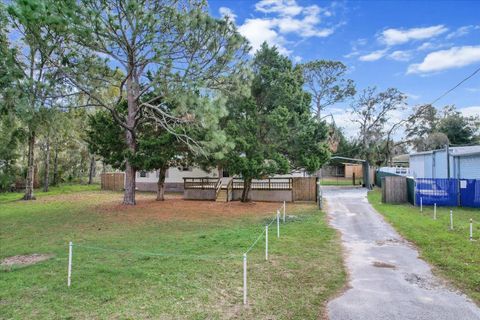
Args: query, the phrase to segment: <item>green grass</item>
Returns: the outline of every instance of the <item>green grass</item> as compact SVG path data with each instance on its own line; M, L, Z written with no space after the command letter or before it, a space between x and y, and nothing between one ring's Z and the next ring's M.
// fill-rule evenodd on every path
M0 319L83 319L87 318L218 319L238 318L243 319L314 319L324 312L324 303L344 285L346 275L343 267L340 242L337 233L327 226L325 215L317 210L314 205L297 207L296 218L281 226L281 238L277 240L273 224L270 235L270 261L264 261L264 239L248 255L249 305L242 306L242 253L263 230L265 218L253 216L184 220L134 219L141 209L114 211L121 198L121 194L109 192L81 192L75 201L66 196L46 198L32 202L17 201L0 204L1 241L0 260L13 255L37 253L54 253L56 258L30 266L0 269ZM237 255L229 259L198 259L149 256L126 252L97 250L74 246L72 288L66 288L67 244L71 239L77 244L132 251L211 255ZM79 202L79 196L86 198Z
M46 196L51 196L63 194L67 194L79 192L84 191L91 191L100 190L100 185L96 184L88 185L71 185L65 184L67 185L63 185L52 187L50 187L48 192L43 192L42 189L35 189L34 194L36 198L40 198ZM0 204L3 203L21 200L24 194L23 192L10 192L8 193L0 193Z
M326 186L336 186L334 185L343 186L353 186L353 180L350 178L322 178L320 184ZM356 185L361 185L362 181L361 183L362 180L356 179Z
M476 303L480 305L480 209L453 208L454 218L454 231L449 231L450 221L449 215L450 207L437 207L437 220L433 220L433 207L424 205L422 214L418 207L414 207L408 204L397 205L381 203L381 193L378 189L368 193L368 199L377 211L384 215L389 222L406 238L416 244L420 251L421 257L433 265L435 271L452 282L456 286L470 296ZM469 222L470 218L474 219L474 241L469 241Z

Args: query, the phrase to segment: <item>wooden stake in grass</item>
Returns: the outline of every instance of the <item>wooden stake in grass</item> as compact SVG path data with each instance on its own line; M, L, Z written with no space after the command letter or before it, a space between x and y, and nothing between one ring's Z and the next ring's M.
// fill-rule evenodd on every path
M265 258L268 262L268 225L266 225L265 228Z
M70 240L69 245L69 250L68 267L68 274L67 281L67 285L69 288L71 284L71 280L72 262L73 248L73 244Z
M286 221L286 203L287 202L283 201L283 223L287 222Z
M437 207L435 202L434 205L434 214L433 219L436 220L436 211Z
M280 217L280 212L277 208L277 238L281 237L280 236L280 221L279 223Z
M450 210L450 230L453 230L453 210Z
M420 212L423 212L423 199L424 198L420 197Z
M248 254L244 253L243 258L243 304L246 305L247 303L247 255Z
M473 219L470 219L470 231L469 229L470 233L470 238L469 236L470 241L473 241Z

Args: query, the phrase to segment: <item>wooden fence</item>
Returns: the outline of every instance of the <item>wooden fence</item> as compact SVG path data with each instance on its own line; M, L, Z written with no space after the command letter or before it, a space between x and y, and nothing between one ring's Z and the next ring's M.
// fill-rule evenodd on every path
M294 177L293 180L293 201L317 201L317 177Z
M407 202L407 182L406 177L398 176L386 176L382 178L382 203L403 203Z
M124 184L125 174L122 172L115 172L111 173L104 173L100 174L101 180L101 189L103 190L107 190L120 191L124 190Z

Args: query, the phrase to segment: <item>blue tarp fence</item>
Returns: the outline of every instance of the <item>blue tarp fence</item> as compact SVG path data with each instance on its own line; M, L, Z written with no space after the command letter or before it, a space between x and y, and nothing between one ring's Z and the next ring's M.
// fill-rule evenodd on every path
M415 202L417 206L422 202L425 205L434 205L435 203L439 206L452 206L475 207L480 207L480 180L470 179L441 179L419 178L415 180Z

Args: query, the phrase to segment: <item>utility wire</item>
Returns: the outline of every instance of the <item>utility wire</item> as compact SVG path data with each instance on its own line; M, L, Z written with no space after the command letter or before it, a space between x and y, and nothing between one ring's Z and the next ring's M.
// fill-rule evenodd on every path
M454 90L474 76L478 73L480 72L480 67L477 69L471 74L467 77L465 78L452 88L447 91L437 98L431 103L430 104L432 105L441 99Z

